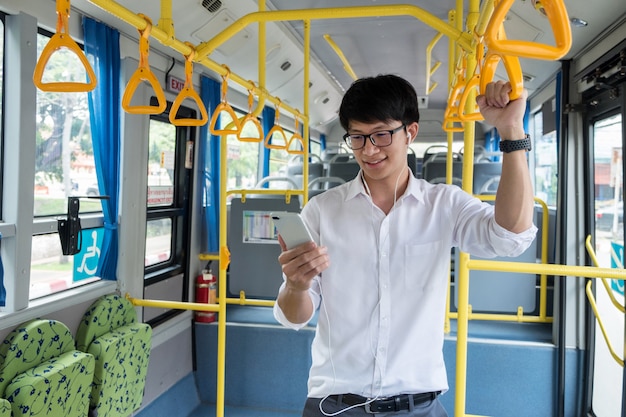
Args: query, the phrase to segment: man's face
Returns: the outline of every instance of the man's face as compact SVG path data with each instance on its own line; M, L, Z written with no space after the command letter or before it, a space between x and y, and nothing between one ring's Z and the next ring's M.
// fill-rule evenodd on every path
M367 123L352 121L348 133L358 139L353 142L353 148L358 147L364 141L364 146L353 150L355 158L363 171L367 180L379 181L391 178L395 181L400 171L407 166L407 148L410 141L407 135L407 130L400 121L394 121ZM372 137L377 145L372 144Z

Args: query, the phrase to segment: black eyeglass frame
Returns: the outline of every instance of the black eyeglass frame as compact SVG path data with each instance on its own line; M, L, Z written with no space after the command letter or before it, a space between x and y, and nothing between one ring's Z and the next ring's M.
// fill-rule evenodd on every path
M387 145L378 145L372 136L381 133L389 133L393 138L393 135L402 129L407 127L403 124L395 129L387 130L379 130L375 132L368 134L353 134L347 133L343 135L343 139L347 146L352 150L358 150L364 148L366 144L366 140L364 139L369 139L371 143L375 146L380 147L384 147L389 146L394 142L390 141ZM352 147L348 138L351 136L363 136L364 138L363 142L363 146L356 148Z

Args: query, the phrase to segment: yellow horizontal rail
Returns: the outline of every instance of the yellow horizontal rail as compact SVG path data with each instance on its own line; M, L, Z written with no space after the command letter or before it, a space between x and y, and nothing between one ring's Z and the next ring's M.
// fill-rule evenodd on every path
M185 310L216 312L219 312L219 305L215 304L186 302L180 302L161 300L140 299L132 297L127 294L126 297L133 305L141 307L148 307L161 308Z
M544 317L528 315L523 315L523 311L517 315L509 314L502 314L480 313L468 313L468 320L491 321L514 322L525 323L553 323L553 317ZM449 312L449 318L454 319L458 319L458 313L454 312Z
M276 301L271 300L247 299L245 295L245 291L241 290L239 298L226 298L226 303L229 304L247 305L258 306L262 306L273 307Z
M548 275L563 276L574 276L592 278L598 278L602 277L622 280L626 280L626 270L619 270L611 268L603 268L583 266L577 266L550 264L536 264L520 262L489 261L487 260L473 260L471 259L466 262L466 267L472 270L477 270L507 272L513 272L533 274L540 274L544 273Z
M395 5L328 8L301 9L253 12L237 20L210 40L199 45L197 49L199 59L209 55L225 42L250 24L261 22L286 21L299 21L306 17L307 20L334 19L368 17L396 16L405 15L412 16L452 39L463 49L469 51L473 50L471 35L456 28L429 12L416 6L401 4ZM106 0L95 0L101 2Z

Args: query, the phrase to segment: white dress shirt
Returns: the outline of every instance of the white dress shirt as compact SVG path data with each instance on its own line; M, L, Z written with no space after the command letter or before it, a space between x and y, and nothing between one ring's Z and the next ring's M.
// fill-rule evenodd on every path
M518 256L533 242L537 230L535 226L519 234L512 233L496 224L492 206L469 195L456 186L434 185L411 176L406 191L387 215L372 203L359 174L355 180L329 190L311 199L301 213L315 241L328 249L330 266L313 280L309 294L319 314L315 338L312 344L312 363L308 384L308 396L318 398L333 394L352 393L372 398L408 393L416 393L447 390L448 386L443 356L445 306L452 246L479 257ZM285 326L298 330L307 324L290 324L276 303L274 309L275 318Z

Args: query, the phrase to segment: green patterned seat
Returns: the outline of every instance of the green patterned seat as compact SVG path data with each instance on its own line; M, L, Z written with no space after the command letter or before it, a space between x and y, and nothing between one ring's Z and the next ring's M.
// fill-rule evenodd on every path
M91 395L91 407L97 410L98 417L126 417L140 407L142 401L151 345L152 330L149 325L137 322L134 308L129 301L114 294L102 297L92 304L81 320L76 337L78 349L94 355L96 362L94 379Z
M34 320L20 326L11 332L0 346L0 396L10 403L11 411L6 415L15 417L28 416L86 417L89 410L90 389L93 379L95 362L93 355L75 350L73 336L64 324L54 320ZM4 402L0 406L0 416L4 416Z
M9 401L5 399L1 398L0 399L0 417L11 417L11 406Z

